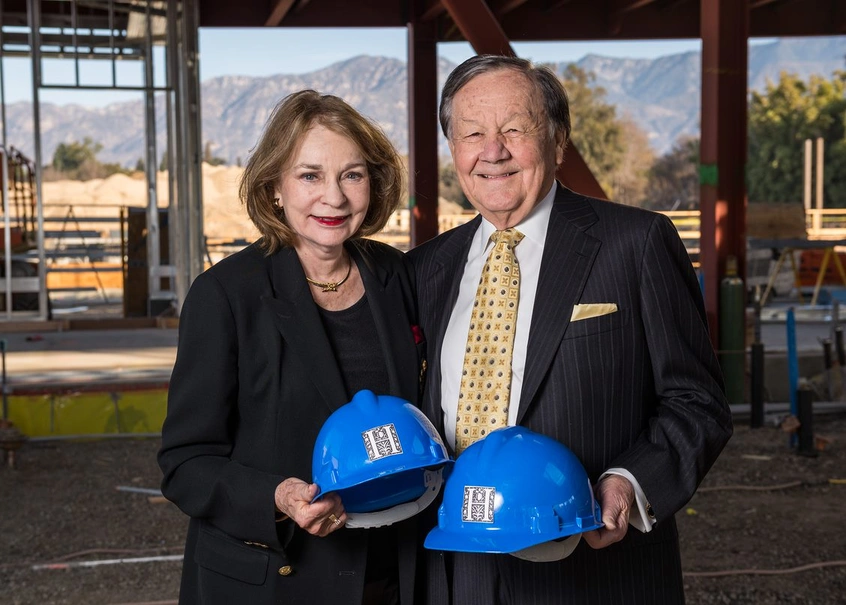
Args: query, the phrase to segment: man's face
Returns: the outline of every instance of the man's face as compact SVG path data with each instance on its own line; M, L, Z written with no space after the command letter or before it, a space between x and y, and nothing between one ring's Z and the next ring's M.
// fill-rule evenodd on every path
M563 136L551 137L542 101L527 78L515 70L503 69L476 76L457 92L453 99L450 146L458 178L463 191L473 206L499 230L516 225L528 214L552 186L557 165L562 163L565 143Z

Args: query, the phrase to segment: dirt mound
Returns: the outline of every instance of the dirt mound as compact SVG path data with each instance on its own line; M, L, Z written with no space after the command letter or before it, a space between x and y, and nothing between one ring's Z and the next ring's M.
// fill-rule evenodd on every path
M44 211L46 217L68 217L72 208L73 228L79 223L82 228L88 228L95 223L85 225L85 217L110 217L116 219L120 216L120 207L147 207L147 185L143 175L139 173L135 175L115 174L103 179L94 179L87 181L56 181L43 183ZM257 233L249 221L238 197L238 183L243 169L236 167L204 165L202 187L204 229L207 237L217 239L255 239ZM157 178L157 207L167 207L169 198L167 173L159 172Z

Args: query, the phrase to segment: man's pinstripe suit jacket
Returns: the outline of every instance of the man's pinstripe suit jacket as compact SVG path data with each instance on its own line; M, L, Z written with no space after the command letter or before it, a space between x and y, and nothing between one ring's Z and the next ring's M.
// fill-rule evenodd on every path
M579 195L558 184L542 259L517 423L564 442L582 461L592 481L610 467L624 467L639 481L658 522L649 534L632 529L622 542L595 552L583 540L571 557L555 563L531 563L505 555L429 554L429 602L444 602L449 576L454 605L501 602L541 604L682 603L683 592L675 514L690 498L731 435L732 425L720 371L710 340L699 285L687 252L671 222L664 215ZM443 418L440 397L440 347L457 295L470 243L481 219L477 218L410 251L415 266L421 325L427 338L428 368L423 410L443 433ZM571 322L574 304L615 303L618 311Z

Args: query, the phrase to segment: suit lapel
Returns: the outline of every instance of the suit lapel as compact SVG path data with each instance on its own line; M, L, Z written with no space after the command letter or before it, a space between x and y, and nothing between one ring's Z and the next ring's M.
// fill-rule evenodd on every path
M389 272L368 253L366 239L360 243L348 245L347 248L359 268L373 316L377 333L385 359L389 380L390 392L412 402L417 400L416 386L418 383L416 349L414 343L412 330L405 312L405 303L399 276L394 272Z
M426 385L439 385L434 388L427 387L424 402L424 412L431 418L440 419L436 426L443 435L443 414L440 408L441 353L446 329L458 296L468 253L473 237L481 222L481 216L477 215L473 220L455 229L434 254L432 274L427 277L427 286L432 292L426 296L426 304L421 306L421 313L425 313L432 319L426 324L434 327L434 334L426 335L430 342L439 343L439 346L433 347L428 351L429 371L432 375Z
M275 297L264 297L263 301L271 308L275 326L304 368L307 376L321 395L329 409L333 411L348 401L341 374L309 289L299 260L293 248L285 248L269 257L272 284Z
M447 239L437 252L435 258L436 269L431 278L433 283L441 284L435 298L443 304L437 309L438 316L436 342L442 342L453 309L457 299L470 245L476 231L481 223L481 216L477 215L472 221L457 229L454 236Z
M558 192L552 209L545 243L527 348L526 371L524 377L517 418L518 424L522 421L544 377L547 373L569 322L574 305L578 302L594 261L601 245L600 241L583 232L598 219L587 200L559 185Z

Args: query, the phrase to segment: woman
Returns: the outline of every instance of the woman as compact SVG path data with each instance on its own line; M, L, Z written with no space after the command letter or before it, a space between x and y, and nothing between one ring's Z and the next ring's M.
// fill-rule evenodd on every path
M258 242L219 263L195 279L182 309L176 364L172 376L159 460L164 475L162 492L190 517L179 603L332 603L411 603L417 531L413 520L378 530L346 529L343 503L334 493L313 503L318 487L309 483L313 443L325 419L363 388L417 402L423 358L409 268L402 254L383 243L361 239L382 229L403 193L401 160L383 133L339 98L306 90L285 98L273 112L241 179L240 196L262 237Z

